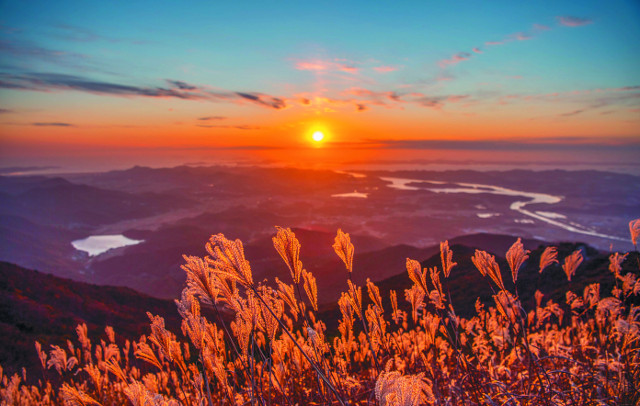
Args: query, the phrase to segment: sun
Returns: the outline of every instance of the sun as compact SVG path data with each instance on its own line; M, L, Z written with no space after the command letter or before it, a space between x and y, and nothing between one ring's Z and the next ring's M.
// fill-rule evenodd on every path
M316 142L321 142L324 138L325 137L322 131L317 131L312 134L312 139Z

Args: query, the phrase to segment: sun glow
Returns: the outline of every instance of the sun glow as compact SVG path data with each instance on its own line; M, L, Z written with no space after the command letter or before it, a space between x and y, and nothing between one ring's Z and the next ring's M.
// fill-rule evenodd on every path
M319 142L323 141L324 137L325 137L322 131L317 131L312 134L312 138L315 142Z

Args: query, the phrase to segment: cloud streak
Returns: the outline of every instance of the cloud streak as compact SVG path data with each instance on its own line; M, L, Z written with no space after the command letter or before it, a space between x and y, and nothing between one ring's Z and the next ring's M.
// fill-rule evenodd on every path
M445 68L447 66L451 65L455 65L463 61L465 61L471 58L472 56L470 53L466 52L458 52L450 58L448 59L444 59L438 62L438 63L441 68Z
M584 18L580 18L572 16L558 16L557 19L559 23L560 24L564 26L571 27L575 27L587 25L593 23L593 20Z
M76 126L70 123L60 122L35 122L30 124L33 126L42 127L74 127Z
M317 59L313 60L307 60L297 61L294 66L295 69L300 70L306 71L325 72L335 72L358 73L359 69L352 64L346 64L341 62L337 60L324 60Z
M264 128L260 126L244 125L199 125L201 124L195 126L205 128L215 128L226 129L247 130L258 130Z
M219 120L223 120L227 119L227 117L221 116L209 116L205 117L201 117L196 120L203 121Z
M167 87L150 87L129 85L95 80L80 76L54 73L36 73L14 74L0 73L0 88L19 90L25 90L46 92L55 91L78 91L98 94L127 97L172 98L184 100L226 101L239 103L248 102L261 106L278 110L288 107L285 99L255 92L239 92L215 91L203 86L199 86L176 80L166 80Z
M393 66L375 66L377 67L373 67L373 70L379 73L387 73L392 72L398 70L398 68Z
M528 138L517 140L447 140L440 139L432 140L420 139L390 140L364 140L365 143L374 145L378 148L387 149L402 149L469 150L516 151L528 149L555 150L571 150L582 149L595 150L603 148L610 149L640 149L640 141L626 138L598 138L576 137L555 137L557 138L535 139Z
M485 52L479 47L477 46L472 48L472 52L466 52L464 51L454 54L451 58L438 61L438 65L443 69L449 66L453 66L470 59L476 54L482 54ZM507 44L507 43L515 41L524 41L532 39L536 37L531 33L522 31L505 36L503 39L496 41L488 41L484 42L484 46L489 47ZM533 24L533 31L538 32L550 30L550 27L539 24Z
M237 92L234 93L242 98L263 106L269 107L277 110L286 108L287 106L285 100L277 97L274 97L258 93L250 93Z

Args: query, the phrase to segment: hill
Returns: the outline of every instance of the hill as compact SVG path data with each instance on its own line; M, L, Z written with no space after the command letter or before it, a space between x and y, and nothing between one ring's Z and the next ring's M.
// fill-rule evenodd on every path
M49 344L62 345L69 339L76 342L75 326L81 323L87 323L90 338L93 340L97 337L104 338L104 330L106 326L112 326L116 333L116 340L120 343L127 339L136 339L142 334L149 334L149 321L146 312L163 316L169 328L176 332L180 330L180 319L173 301L154 298L137 292L128 288L93 285L53 276L5 262L0 262L0 334L3 344L0 348L0 363L7 372L16 371L23 366L32 371L37 371L40 365L33 342L39 340L45 349L49 349Z

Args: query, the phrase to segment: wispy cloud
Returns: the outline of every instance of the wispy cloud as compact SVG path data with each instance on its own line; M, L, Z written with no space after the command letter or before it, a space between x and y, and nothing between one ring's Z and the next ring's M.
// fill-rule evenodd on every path
M42 127L74 127L76 126L70 123L60 122L35 122L30 124L33 126Z
M630 107L634 107L640 105L640 86L625 86L623 87L574 90L570 91L539 94L511 94L501 96L498 100L498 104L505 105L516 103L543 103L547 105L553 103L567 108L567 112L556 114L556 117L569 117L587 113L587 112L604 108L609 108L626 110Z
M226 129L247 130L258 130L264 128L260 126L244 125L196 125L197 127L206 128L215 128Z
M296 70L303 70L319 72L328 72L332 71L337 72L358 73L359 69L351 63L345 63L339 60L327 60L316 59L312 60L305 60L297 61L294 66Z
M49 35L62 40L74 42L93 42L102 41L112 43L119 43L128 42L134 44L148 43L148 41L122 38L118 38L100 34L90 29L73 25L63 24L59 24L52 26L53 32Z
M458 52L450 58L448 59L444 59L438 62L439 66L443 68L449 65L455 65L463 61L470 59L472 55L470 53L466 52Z
M398 70L398 68L394 66L375 66L377 67L373 67L373 70L379 73L387 73L392 72Z
M561 114L559 115L565 117L574 116L582 113L586 110L582 109L578 109L573 111Z
M572 16L558 16L557 19L560 24L564 26L571 27L575 27L587 25L593 23L593 20L585 18L581 18Z
M406 92L402 93L394 91L374 91L363 88L354 87L341 92L341 96L347 97L338 102L354 105L358 111L364 111L371 105L390 107L398 107L404 104L411 104L434 109L442 109L446 104L455 103L468 99L470 95L428 95L418 92Z
M43 47L28 41L20 41L0 40L0 53L13 58L26 58L42 60L48 62L66 66L74 66L80 62L86 60L87 56L79 53L57 50Z
M83 91L91 93L125 96L166 97L171 97L183 99L206 99L206 94L185 91L179 87L171 87L167 88L159 87L146 87L134 86L94 80L87 78L74 75L51 73L28 73L23 75L5 74L0 74L0 87L4 88L30 90L37 91L70 90ZM175 81L169 81L169 84L175 86Z
M205 121L219 120L223 120L227 119L227 117L221 116L208 116L204 117L201 117L196 120Z
M0 88L20 90L42 91L42 92L70 90L99 94L128 97L173 98L185 100L201 100L239 102L250 102L254 104L278 110L286 107L286 101L282 98L272 96L256 92L234 92L213 90L207 87L190 84L180 80L166 80L168 87L156 87L138 86L101 81L79 76L53 73L34 73L14 74L0 73Z
M535 23L537 24L533 24L533 29L537 31L546 31L551 29L552 28L546 25L540 24Z
M414 100L417 103L422 106L436 109L440 109L447 103L456 103L469 98L469 95L450 95L446 96L427 96L419 97Z
M553 138L533 138L498 140L449 140L443 139L429 140L425 139L419 140L412 139L398 140L365 140L364 143L375 145L379 148L388 149L427 149L476 150L509 151L530 149L555 150L598 149L602 148L615 149L625 149L629 148L640 149L640 141L628 138L610 138L564 137L557 137Z
M395 102L401 102L400 94L394 91L373 91L368 89L356 87L352 87L343 91L341 95L354 96L359 99L364 100L377 102L381 104L388 101Z
M475 54L482 54L485 52L479 47L472 47L472 53L468 52L459 52L453 55L451 58L438 61L439 68L445 69L446 67L456 65L461 62L469 60ZM513 41L524 41L533 39L534 35L529 32L522 31L507 35L503 39L496 41L488 41L484 42L484 46L489 47L503 45ZM538 32L549 30L550 28L546 26L538 24L533 24L533 30Z
M279 110L287 107L285 100L277 97L274 97L258 93L250 93L236 92L237 95L244 99L254 102L254 103Z
M198 90L198 86L191 85L185 82L177 80L167 80L168 83L173 87L177 88L181 90Z
M0 108L0 114L6 114L11 113L14 111L9 109Z
M533 35L530 34L525 32L521 32L513 34L513 37L517 40L523 41L525 40L529 40L533 38Z

